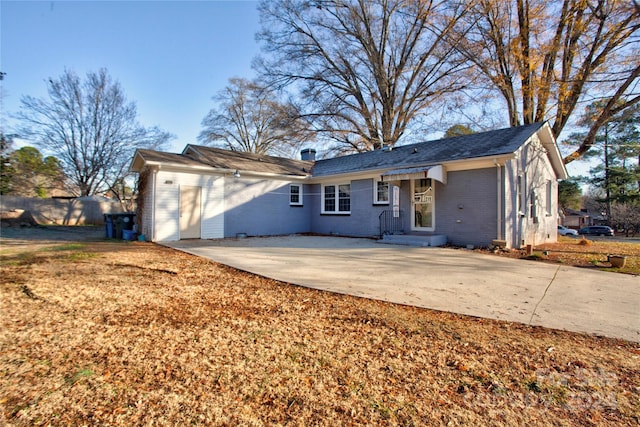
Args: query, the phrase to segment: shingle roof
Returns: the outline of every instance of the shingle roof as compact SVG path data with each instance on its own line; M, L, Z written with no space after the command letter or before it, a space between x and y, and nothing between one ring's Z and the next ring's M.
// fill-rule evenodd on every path
M313 166L313 162L263 155L259 155L251 153L231 151L217 148L193 145L188 145L182 153L198 159L203 163L216 168L229 169L236 169L240 171L247 171L262 173L268 173L284 175L303 176L309 175Z
M313 166L313 162L278 157L231 151L209 147L193 145L187 145L181 154L163 152L145 149L138 149L131 166L132 170L139 171L143 164L135 160L140 156L144 163L160 163L191 167L208 167L220 169L236 170L246 173L250 172L304 177L310 175Z
M544 122L527 125L485 132L395 147L390 151L379 150L316 161L312 171L314 177L388 168L393 168L435 164L442 162L508 154L513 153L544 125Z
M204 166L203 163L189 156L181 154L163 152L147 149L138 149L136 153L142 157L145 162L168 163L189 166Z
M182 154L167 153L152 150L140 149L136 152L146 162L170 163L187 166L201 166L238 171L303 177L308 176L319 177L373 170L405 168L432 165L444 162L510 154L515 152L545 124L543 122L527 125L461 136L394 147L391 151L379 150L320 160L314 162L225 150L217 148L187 144Z

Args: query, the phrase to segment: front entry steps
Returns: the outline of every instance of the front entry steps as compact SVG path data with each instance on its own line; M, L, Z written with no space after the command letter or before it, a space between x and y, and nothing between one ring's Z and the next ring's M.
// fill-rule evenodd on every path
M446 245L447 241L446 235L437 234L425 235L415 235L393 234L387 234L377 241L379 243L411 246L424 247L433 247Z

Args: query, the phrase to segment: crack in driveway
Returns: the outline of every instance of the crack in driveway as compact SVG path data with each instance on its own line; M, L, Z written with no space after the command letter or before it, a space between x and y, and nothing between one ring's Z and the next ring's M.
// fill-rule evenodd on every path
M540 304L544 299L551 285L552 285L556 278L558 273L561 266L560 264L556 269L555 273L546 287L544 292L542 296L538 302L536 304L529 320L529 325L531 325L533 319Z

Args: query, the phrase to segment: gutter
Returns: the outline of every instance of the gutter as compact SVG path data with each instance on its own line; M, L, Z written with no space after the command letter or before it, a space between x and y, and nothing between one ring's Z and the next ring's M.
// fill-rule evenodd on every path
M289 175L273 173L262 172L248 171L238 170L242 176L248 176L278 178L286 180L298 180L302 181L311 179L311 175L303 175L305 176L297 175ZM225 169L226 173L233 174L236 170Z
M400 168L409 168L441 165L448 171L469 170L463 166L466 164L483 165L480 167L472 167L470 169L485 168L491 168L497 160L505 161L515 158L515 153L505 153L496 155L446 161L432 162L422 162L397 166L375 167L367 169L344 172L340 172L322 175L312 175L308 177L312 183L318 183L330 180L368 178L378 176L388 170Z
M155 167L159 169L163 167L175 169L179 171L189 172L195 170L203 171L211 173L217 173L225 175L232 175L237 171L243 176L267 177L272 178L278 178L288 180L306 180L310 179L311 175L289 175L265 172L258 172L240 169L218 168L208 166L192 165L187 165L172 163L149 161L145 162L145 164L151 167Z

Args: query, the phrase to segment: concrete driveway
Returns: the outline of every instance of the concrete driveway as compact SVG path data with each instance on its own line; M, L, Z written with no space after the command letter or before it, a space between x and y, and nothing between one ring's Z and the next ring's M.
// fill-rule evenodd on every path
M301 236L214 240L191 240L167 243L171 247L246 271L286 282L323 290L456 313L600 335L640 342L640 277L480 254L464 250L431 247L423 248L379 244L372 240L331 237Z

